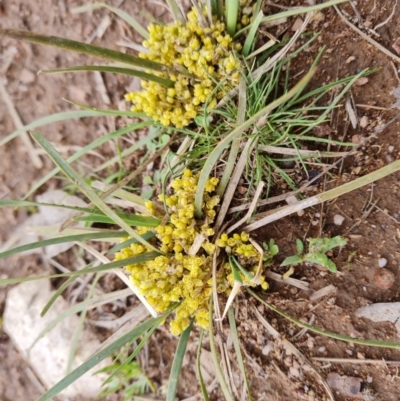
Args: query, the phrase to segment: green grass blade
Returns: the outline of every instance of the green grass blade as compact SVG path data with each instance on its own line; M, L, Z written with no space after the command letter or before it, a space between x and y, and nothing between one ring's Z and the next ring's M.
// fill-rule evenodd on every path
M110 249L106 254L106 256L108 256L114 254L122 249L130 246L131 244L136 243L137 243L137 240L135 238L131 238L127 240L126 240ZM148 232L141 235L144 239L148 240L154 237L156 235L152 232Z
M257 31L258 33L259 26L264 15L263 14L261 10L257 15L253 22L251 23L251 27L249 32L246 38L245 42L243 46L242 54L246 57L249 55L251 49L256 37Z
M114 50L81 42L55 36L48 36L20 30L4 30L0 29L0 38L5 37L10 37L14 39L26 41L32 43L60 48L66 50L88 55L136 66L145 69L162 72L169 72L177 75L184 72L179 72L172 67L168 66L152 61L140 58L133 55L124 53Z
M134 131L137 129L143 128L152 125L151 121L144 121L136 124L132 124L96 139L75 153L66 160L67 163L71 163L75 161L85 154L99 146L113 139ZM56 167L31 187L31 188L25 196L25 200L27 198L43 185L50 179L60 172L60 168ZM157 136L149 134L149 136L136 143L134 146L138 147L142 146L147 142L146 140ZM118 160L118 155L115 159Z
M21 207L39 207L44 206L49 207L62 208L76 211L88 213L92 213L96 212L96 211L92 209L74 206L69 206L61 204L57 204L43 203L31 201L19 200L0 200L0 207L12 207L16 208Z
M176 0L167 0L167 3L173 15L175 20L178 21L184 22L185 20L185 18L181 11L181 10Z
M146 253L122 260L111 262L100 266L89 268L84 268L80 270L66 273L62 273L50 275L42 276L37 276L14 278L4 279L0 279L0 285L4 285L13 284L21 282L33 281L45 279L64 277L79 276L85 274L95 273L109 270L126 266L130 264L136 264L145 262L154 259L161 254L158 252L146 252Z
M128 236L127 232L121 231L105 231L103 232L97 232L81 234L72 235L54 238L49 239L31 243L20 246L1 252L0 253L0 258L8 257L22 252L57 244L66 243L66 242L83 241L99 239L114 238L123 238Z
M229 146L231 142L260 119L283 103L288 100L299 92L303 90L315 73L316 69L312 68L296 85L285 94L279 98L275 100L255 114L242 124L234 129L233 131L217 144L210 154L201 171L195 197L195 213L197 218L201 218L201 210L206 182L210 175L215 164L219 159L223 151Z
M251 395L249 383L246 373L246 369L242 355L241 350L235 319L234 312L232 306L228 311L228 318L234 346L235 351L239 367L244 380L248 396L249 401L252 401L253 399Z
M235 35L236 31L239 7L239 0L226 0L225 5L225 14L227 29L228 34L232 37Z
M335 5L349 1L350 0L331 0L320 4L317 4L312 6L295 8L263 18L261 22L264 23L272 21L283 18L287 18L295 15L302 14L314 11L316 11Z
M61 321L70 316L75 315L86 309L88 310L97 307L99 307L107 303L110 303L118 299L124 298L128 296L133 295L131 289L127 288L126 289L104 294L98 297L83 301L69 308L55 319L50 322L38 335L30 346L29 350L49 331L58 325Z
M231 393L225 380L223 373L221 369L220 362L218 354L216 347L215 340L213 332L213 317L212 310L213 312L212 304L211 300L209 310L209 322L210 320L209 329L209 335L210 349L213 361L214 366L216 371L216 375L219 381L221 389L224 395L226 401L234 401L234 398Z
M117 110L97 109L84 104L78 103L78 102L63 98L63 100L78 107L86 110L90 110L97 113L101 113L105 115L125 116L130 117L147 118L147 115L144 113L139 113L128 111Z
M161 224L161 220L153 217L148 216L144 216L127 213L118 213L116 214L128 224L132 226L147 227L156 227ZM75 221L79 221L103 223L114 224L113 220L107 216L101 215L97 213L88 216L78 217L74 218Z
M153 326L157 322L161 323L166 316L165 312L163 315L157 318L151 318L146 321L127 333L111 344L102 350L96 353L89 359L70 373L40 397L37 401L45 401L50 400L88 371L109 356L118 351L124 344L133 339L138 337L143 334Z
M71 12L74 13L80 13L88 11L93 9L106 8L113 12L126 22L140 34L143 38L148 39L149 37L149 33L135 18L124 11L118 8L110 6L105 3L93 3L95 4L90 4L72 9Z
M193 320L190 325L186 328L180 336L179 342L175 353L172 365L168 383L168 389L166 397L166 401L175 401L177 392L178 382L181 372L182 365L191 331L193 326Z
M395 342L375 340L367 340L355 338L324 330L308 324L301 321L288 315L284 312L277 308L273 305L265 301L261 298L258 295L248 288L246 288L249 293L255 298L270 309L275 312L292 322L299 326L317 334L324 336L351 343L369 346L388 348L395 349L400 349L400 342Z
M53 304L58 297L64 292L64 290L78 278L77 276L72 276L61 285L46 304L42 310L40 314L42 318L47 312Z
M154 122L150 121L146 121L146 126L149 126L149 130L147 136L137 142L132 146L126 149L119 155L117 155L108 160L98 167L94 168L94 172L98 172L118 162L121 158L123 159L131 154L141 147L145 146L153 140L161 135L163 131L153 126Z
M105 116L108 114L99 112L78 110L79 111L71 111L56 113L39 119L16 130L1 140L0 141L0 146L5 144L24 132L36 128L56 122L78 118L92 117Z
M155 75L132 69L108 66L77 66L74 67L58 69L44 70L40 71L40 73L47 74L52 74L73 72L90 71L94 71L132 76L138 77L138 78L155 82L161 85L168 87L173 87L174 83L172 80L160 77Z
M227 163L217 189L217 194L221 196L223 195L231 177L233 170L237 163L237 156L239 152L240 148L240 144L242 139L241 134L239 137L233 140ZM238 103L236 125L239 126L245 121L246 114L247 98L247 90L245 81L243 77L240 78L239 84Z
M201 391L204 401L210 401L210 399L208 395L206 386L204 382L201 370L201 358L200 360L201 354L202 342L204 334L204 330L203 328L200 332L199 342L198 345L196 357L196 363L197 375L199 379L199 382Z
M79 340L80 339L87 313L88 309L84 309L80 314L78 323L71 341L70 350L68 358L66 372L67 374L71 372L72 367L78 346ZM101 278L102 274L98 273L95 277L90 287L87 295L86 300L92 299L95 288L98 281Z
M63 172L70 180L73 183L81 190L84 195L88 197L95 206L111 219L131 236L136 238L143 245L153 250L158 252L157 248L156 248L141 237L127 224L107 205L106 205L96 193L73 168L67 163L47 140L39 133L36 132L31 135L37 143L42 147L53 161Z

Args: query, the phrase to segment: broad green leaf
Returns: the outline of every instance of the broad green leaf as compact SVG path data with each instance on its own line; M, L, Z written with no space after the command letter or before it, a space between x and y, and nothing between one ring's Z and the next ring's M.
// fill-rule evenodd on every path
M144 216L127 213L118 213L116 214L128 224L132 226L145 227L157 227L162 221L158 219L153 217L148 216ZM114 224L113 220L107 216L102 215L98 214L92 214L88 216L78 217L74 218L75 221L79 221L105 223Z
M0 141L0 146L5 144L19 135L32 129L36 128L56 122L78 118L93 117L105 116L109 114L109 113L97 111L89 111L78 110L76 111L71 111L56 113L39 119L16 130L1 140Z
M299 239L296 239L296 246L298 254L302 255L304 252L304 246L303 242Z
M123 238L128 236L127 232L121 231L105 231L101 232L96 232L83 234L79 234L53 238L32 243L27 244L20 246L1 252L0 253L0 258L4 258L9 256L34 249L45 247L51 245L59 244L68 242L81 241L93 240L97 239L116 238Z
M131 15L120 9L109 5L105 3L93 3L95 4L90 4L72 9L71 12L74 13L79 13L88 11L92 9L105 8L109 9L111 11L127 22L130 26L136 30L143 38L147 39L149 38L149 34L147 30Z
M93 202L95 206L111 219L131 236L137 238L140 243L149 248L157 252L159 252L156 248L145 240L138 234L115 213L109 206L105 204L97 194L74 169L68 164L54 148L43 136L36 132L31 135L37 143L42 147L53 161L63 172L70 180L74 184Z
M178 386L178 382L181 372L183 360L185 355L188 342L193 325L193 320L190 324L183 332L180 336L179 342L175 353L172 365L168 383L168 389L166 397L166 401L175 401Z
M90 268L86 268L76 271L65 273L60 273L51 275L41 276L22 277L18 278L0 279L0 285L4 285L13 284L21 282L34 281L43 279L47 279L63 277L79 276L85 274L101 272L134 264L142 263L154 259L161 254L157 252L147 252L142 254L129 258L112 262L99 266Z
M40 71L40 73L47 74L52 74L73 72L90 71L95 71L109 73L126 75L133 76L140 78L140 79L152 81L164 86L169 87L174 87L174 81L144 72L127 68L114 67L110 66L77 66L74 67L58 69L44 70Z
M40 397L37 401L45 401L50 400L92 368L105 359L117 351L126 343L138 337L143 334L158 322L161 323L166 316L166 314L164 314L157 318L151 318L133 329L102 350L96 353L89 359L70 373Z
M314 253L312 254L307 254L304 256L304 260L308 262L328 268L330 271L335 272L337 271L336 265L328 258L328 256L322 253Z
M299 255L294 255L289 257L288 257L282 262L280 266L285 266L298 264L303 262L303 258Z
M284 102L288 100L299 92L301 92L311 79L315 73L316 69L312 68L296 85L285 94L272 102L235 129L217 144L211 152L201 171L197 187L195 198L195 213L197 218L201 218L202 212L201 210L202 206L206 182L210 176L215 164L219 159L223 151L229 146L232 141L258 121L262 117L264 117Z
M165 65L129 54L123 53L118 51L65 38L54 36L48 36L34 33L27 31L7 29L0 29L0 37L10 37L14 39L26 41L32 43L50 46L102 58L136 66L145 69L162 72L169 72L173 74L181 74L190 76L192 75L180 70L179 72L172 67Z

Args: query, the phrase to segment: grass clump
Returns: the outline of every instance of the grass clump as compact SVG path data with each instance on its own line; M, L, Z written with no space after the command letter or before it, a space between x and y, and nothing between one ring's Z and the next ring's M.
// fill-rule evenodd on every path
M208 179L202 207L204 219L198 220L194 218L194 199L198 181L198 174L194 174L191 170L185 169L182 176L171 181L172 192L170 196L160 195L160 199L167 205L169 217L164 218L160 225L154 228L146 227L138 227L137 232L140 236L152 230L156 235L150 242L164 254L142 263L128 264L126 268L130 274L130 279L157 312L163 312L179 301L179 306L175 310L175 316L171 322L170 329L172 334L179 335L189 326L192 319L202 328L209 327L209 304L213 289L213 280L216 280L216 288L219 293L229 294L234 284L234 277L229 263L222 263L214 279L212 275L214 254L224 248L231 257L236 256L240 264L246 266L249 272L253 272L257 269L261 256L249 241L249 235L245 233L230 236L224 234L216 241L217 247L210 239L215 234L212 224L216 215L215 207L220 203L220 197L214 193L219 181L215 176ZM116 253L115 260L123 260L152 251L139 243L134 243ZM151 201L145 204L151 213L159 214ZM242 272L242 278L247 285L255 285ZM265 288L269 287L262 276L259 282Z

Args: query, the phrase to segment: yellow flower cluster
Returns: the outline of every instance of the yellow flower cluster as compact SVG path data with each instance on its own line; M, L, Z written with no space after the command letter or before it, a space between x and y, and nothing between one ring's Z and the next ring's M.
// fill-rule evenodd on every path
M142 81L142 91L129 93L124 97L133 103L132 112L144 112L155 120L166 126L172 125L180 128L188 125L191 121L207 103L207 108L212 109L230 86L238 84L239 74L239 63L233 52L241 50L241 44L232 42L232 38L225 32L225 24L219 21L214 16L212 25L207 25L206 10L201 22L197 10L193 8L187 15L187 23L177 21L164 25L149 24L149 39L143 42L143 46L148 48L148 53L141 53L139 57L158 62L168 66L173 66L177 69L184 69L194 77L189 78L181 74L161 73L159 75L174 81L174 87L168 88L152 81Z
M191 170L186 169L181 177L172 181L173 193L169 196L160 195L159 199L164 202L168 209L170 219L155 228L140 227L136 230L140 235L151 230L155 231L154 245L158 247L163 254L153 260L126 266L127 270L131 273L131 280L157 312L163 312L175 302L181 302L175 311L175 316L170 325L171 332L176 335L180 334L190 324L190 320L194 318L199 326L206 328L209 323L208 305L212 292L212 256L216 251L216 246L207 239L215 234L211 226L216 215L215 209L220 200L219 196L214 194L219 180L214 177L208 179L202 206L204 220L200 221L194 218L194 200L198 182L198 174L193 174ZM217 242L217 246L225 248L238 257L239 262L251 272L258 264L260 256L252 245L248 243L249 239L248 234L242 233L228 237L225 233ZM219 292L229 293L233 285L233 279L231 275L231 269L228 265L217 273L217 287ZM117 253L114 260L122 260L151 251L141 244L135 243ZM193 252L191 248L200 238L202 251ZM154 212L154 207L151 203L146 205L150 213ZM252 285L249 280L243 279L245 284ZM264 289L266 283L262 281Z

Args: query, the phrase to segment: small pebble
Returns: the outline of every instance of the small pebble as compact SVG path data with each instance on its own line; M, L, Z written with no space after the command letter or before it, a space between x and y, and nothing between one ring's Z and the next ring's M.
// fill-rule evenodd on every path
M393 216L395 219L398 219L400 216L398 213L394 213Z
M346 61L346 64L348 64L356 59L355 58L354 56L350 56Z
M394 151L394 146L392 145L391 144L388 148L388 152L391 153Z
M334 217L334 224L340 226L342 225L345 219L344 217L338 214L337 213Z
M373 382L373 378L369 376L367 376L367 381L368 383L372 383Z
M365 137L361 134L357 134L353 135L351 140L352 142L352 143L356 144L360 144L364 141Z
M322 346L318 348L318 352L322 353L325 352L326 348L325 346Z
M369 122L369 120L367 116L363 116L360 120L359 123L361 128L364 128L368 126Z
M387 162L389 163L393 162L393 157L389 154L387 154L386 157L385 156Z
M389 289L394 285L395 279L395 275L390 271L384 268L378 268L375 273L374 276L373 281L376 287L381 288L379 289L385 290Z
M357 79L355 83L355 85L360 86L364 85L368 82L368 78L366 77L362 77L358 79Z
M380 268L382 268L386 266L387 264L387 259L383 258L381 258L378 260L378 264Z

